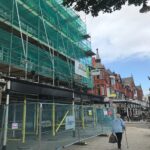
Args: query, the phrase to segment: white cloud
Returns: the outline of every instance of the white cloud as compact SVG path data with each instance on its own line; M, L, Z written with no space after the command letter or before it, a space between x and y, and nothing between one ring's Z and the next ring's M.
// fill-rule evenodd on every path
M150 13L145 13L143 14L139 13L139 7L130 6L128 7L125 6L119 11L114 12L110 14L101 14L97 17L94 18L90 16L87 16L86 22L88 31L91 35L92 39L92 47L94 51L97 48L99 48L101 57L105 62L111 62L117 60L118 58L123 59L129 58L134 56L139 58L142 59L146 57L146 58L150 58Z
M149 95L150 93L149 89L143 89L144 96L145 95Z

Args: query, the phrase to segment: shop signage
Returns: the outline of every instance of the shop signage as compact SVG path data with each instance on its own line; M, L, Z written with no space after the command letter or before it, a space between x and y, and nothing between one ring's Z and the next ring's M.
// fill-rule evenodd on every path
M117 95L114 93L111 94L107 97L111 97L115 98Z
M75 73L81 76L88 78L89 76L89 68L85 65L79 62L80 61L75 61Z
M100 69L93 69L95 70L91 70L91 75L94 76L100 75Z

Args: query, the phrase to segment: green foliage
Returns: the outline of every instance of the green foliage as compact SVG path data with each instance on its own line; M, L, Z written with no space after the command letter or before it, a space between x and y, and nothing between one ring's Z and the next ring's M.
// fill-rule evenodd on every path
M63 0L63 4L68 7L72 7L77 11L83 11L87 14L91 13L93 17L94 16L98 16L99 11L100 12L107 13L112 13L113 11L120 10L125 3L128 3L128 5L132 5L132 4L136 6L139 6L143 4L146 4L148 0Z

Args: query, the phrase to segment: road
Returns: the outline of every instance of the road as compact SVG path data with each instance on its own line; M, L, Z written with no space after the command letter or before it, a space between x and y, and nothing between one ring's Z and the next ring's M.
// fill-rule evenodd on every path
M129 147L127 148L126 140L125 135L125 134L123 135L122 146L122 150L150 150L150 129L148 124L142 122L140 123L128 123L127 126L127 132L126 130L127 135L127 139ZM99 136L101 137L96 137L87 141L87 145L84 146L74 145L70 147L66 148L66 150L117 150L117 146L116 144L112 144L108 143L108 137L103 137Z

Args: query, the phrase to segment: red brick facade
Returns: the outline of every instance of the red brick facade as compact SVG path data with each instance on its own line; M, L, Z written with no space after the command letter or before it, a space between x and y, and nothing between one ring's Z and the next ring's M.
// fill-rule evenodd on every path
M142 100L143 96L143 91L141 86L136 86L136 93L135 98L139 100Z
M103 64L101 64L101 60L98 53L98 49L97 51L96 58L94 56L92 60L93 66L95 69L100 70L100 73L95 75L93 75L94 85L94 87L92 93L96 95L99 95L107 97L113 97L119 99L135 99L142 100L143 96L143 92L141 87L138 86L138 87L135 86L133 77L132 76L127 78L121 78L121 76L120 75L110 71L105 68Z

